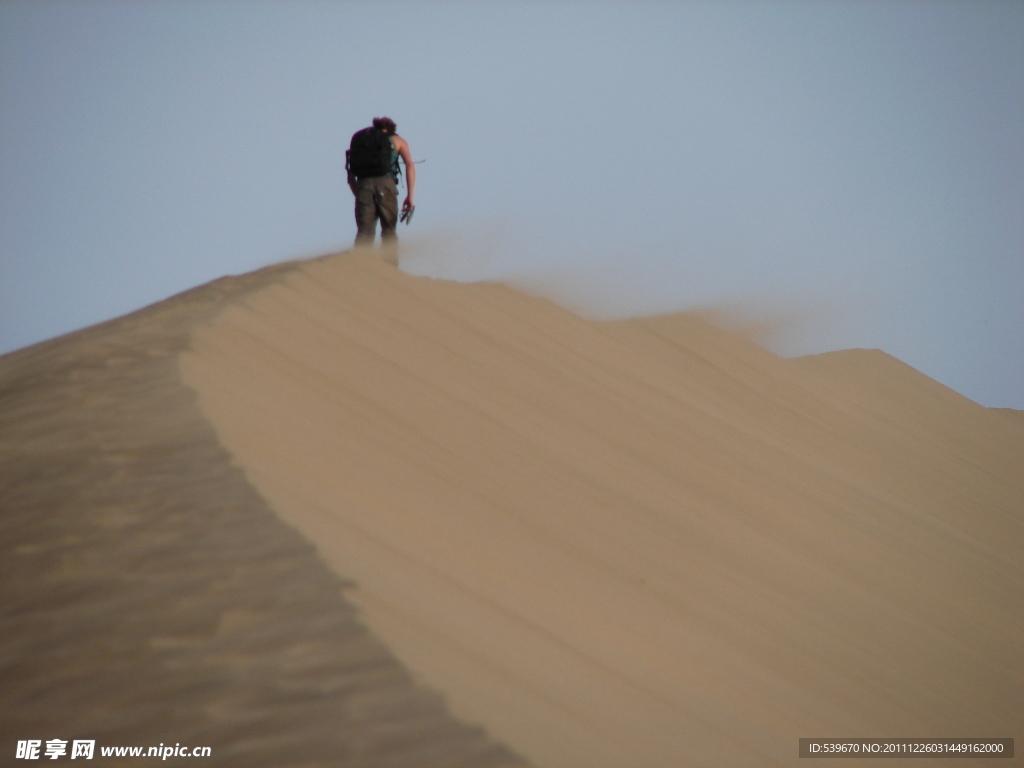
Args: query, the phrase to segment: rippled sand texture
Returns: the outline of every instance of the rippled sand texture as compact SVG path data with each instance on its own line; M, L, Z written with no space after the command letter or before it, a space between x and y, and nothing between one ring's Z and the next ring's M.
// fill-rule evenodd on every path
M880 351L860 349L785 361L690 314L611 323L589 322L542 300L493 284L465 285L408 276L367 256L349 254L310 262L231 302L208 326L195 331L179 367L222 443L269 506L304 535L335 573L358 586L346 592L369 627L425 687L442 693L458 719L477 726L537 766L797 766L797 738L813 736L1013 736L1024 735L1024 422L1018 413L983 408Z

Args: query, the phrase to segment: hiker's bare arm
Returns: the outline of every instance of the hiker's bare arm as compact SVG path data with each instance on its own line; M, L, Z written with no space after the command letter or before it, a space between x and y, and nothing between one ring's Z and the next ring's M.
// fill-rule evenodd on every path
M414 206L414 194L416 179L416 169L408 143L399 136L395 135L395 146L404 164L407 187L407 195L403 205L403 209Z
M354 175L350 171L348 174L348 184L354 196L357 194L356 179Z

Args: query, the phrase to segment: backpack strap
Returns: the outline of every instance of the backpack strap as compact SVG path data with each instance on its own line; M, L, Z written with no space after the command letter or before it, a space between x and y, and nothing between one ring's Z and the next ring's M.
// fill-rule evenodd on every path
M395 180L396 184L400 184L403 179L403 174L401 169L400 156L394 143L394 136L392 135L388 137L392 148L392 165L390 172Z

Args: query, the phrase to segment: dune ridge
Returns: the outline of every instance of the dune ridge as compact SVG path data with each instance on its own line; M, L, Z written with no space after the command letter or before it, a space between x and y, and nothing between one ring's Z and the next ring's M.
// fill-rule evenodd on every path
M584 320L550 303L495 284L462 285L406 275L365 254L351 253L306 263L265 287L237 298L192 337L177 363L221 442L272 508L316 545L320 558L355 587L345 590L367 624L424 685L443 693L452 711L538 766L743 766L795 764L799 736L1019 736L1024 716L1024 557L1024 435L1017 415L984 408L878 350L852 350L786 361L691 314L605 323Z
M14 763L18 740L96 740L95 765L153 765L153 758L101 758L101 747L175 745L212 748L206 765L285 768L289 766L512 766L523 760L482 732L452 718L438 693L414 684L410 674L365 626L343 594L344 581L327 569L309 542L275 515L230 459L179 376L176 356L188 347L191 332L241 296L278 280L297 266L286 263L243 276L223 278L134 313L0 357L0 738L5 764Z

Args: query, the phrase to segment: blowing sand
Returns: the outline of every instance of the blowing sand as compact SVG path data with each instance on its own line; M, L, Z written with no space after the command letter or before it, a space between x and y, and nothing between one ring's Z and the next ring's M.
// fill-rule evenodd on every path
M367 625L422 686L443 694L451 712L541 768L795 765L798 737L833 736L1023 736L1024 706L1024 422L1018 414L983 408L878 350L853 350L786 361L691 314L602 324L582 319L552 304L494 284L465 285L412 277L364 255L348 254L305 263L262 288L234 298L204 327L193 330L179 369L224 448L269 506L313 544L324 563L353 586L344 592Z

